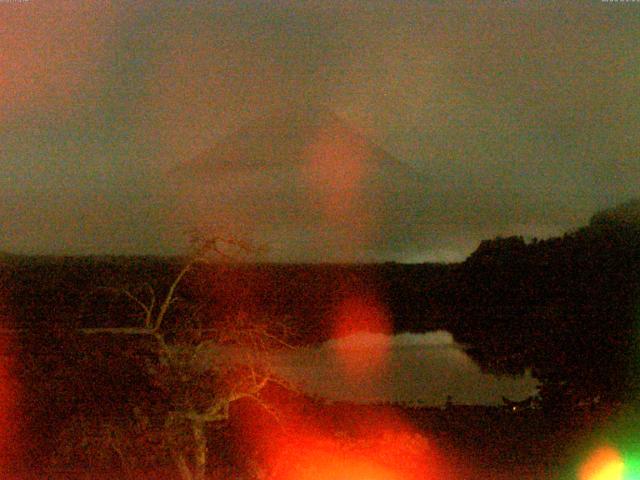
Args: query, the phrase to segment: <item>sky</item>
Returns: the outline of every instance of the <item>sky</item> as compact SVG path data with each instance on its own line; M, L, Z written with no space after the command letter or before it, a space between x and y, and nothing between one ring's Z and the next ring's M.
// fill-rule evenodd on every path
M588 1L439 2L343 1L124 1L0 0L0 251L45 254L170 254L184 252L189 229L196 227L212 235L229 235L267 246L260 259L279 261L461 261L484 239L508 235L545 238L585 225L594 212L640 195L640 3ZM311 130L269 129L285 111L325 112ZM264 151L290 152L281 140L294 131L295 157L275 160ZM250 147L242 140L256 131ZM256 154L254 159L243 158L237 152Z

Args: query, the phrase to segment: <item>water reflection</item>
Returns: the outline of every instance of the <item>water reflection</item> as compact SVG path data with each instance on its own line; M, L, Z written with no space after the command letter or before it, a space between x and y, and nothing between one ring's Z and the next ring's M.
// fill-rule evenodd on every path
M421 334L404 333L392 336L362 332L344 338L330 340L322 344L279 354L275 360L275 369L286 379L301 386L306 393L337 401L376 402L393 401L437 406L444 405L448 397L460 404L499 405L503 403L502 396L518 401L536 394L538 382L528 372L522 377L497 376L483 373L447 331L435 331ZM375 370L366 370L369 374L356 378L342 368L344 356L353 356L359 363L378 358L380 349L390 350L387 364Z

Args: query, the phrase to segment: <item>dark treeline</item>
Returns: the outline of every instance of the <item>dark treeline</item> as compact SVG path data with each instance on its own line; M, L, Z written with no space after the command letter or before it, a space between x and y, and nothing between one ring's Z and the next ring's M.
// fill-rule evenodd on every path
M376 301L387 308L397 331L445 328L444 318L431 316L434 311L433 299L427 293L444 283L453 270L452 266L436 264L408 265L391 263L379 264L229 264L214 263L198 265L185 279L178 292L185 305L197 306L200 317L205 321L243 312L250 315L280 319L287 318L296 327L297 339L301 344L326 340L330 332L327 327L336 308L346 298L357 296ZM1 268L3 272L3 301L0 316L4 327L50 330L66 330L80 327L138 325L143 311L122 291L126 290L144 301L150 300L150 285L160 298L184 263L180 258L140 257L88 257L6 257Z
M594 400L627 400L637 392L635 386L638 375L638 307L640 303L640 201L634 201L594 215L587 226L558 238L527 243L520 237L500 238L484 242L464 263L455 267L443 282L429 293L448 320L447 325L458 340L471 346L470 351L485 368L495 372L518 373L529 366L543 383L542 393L551 404Z

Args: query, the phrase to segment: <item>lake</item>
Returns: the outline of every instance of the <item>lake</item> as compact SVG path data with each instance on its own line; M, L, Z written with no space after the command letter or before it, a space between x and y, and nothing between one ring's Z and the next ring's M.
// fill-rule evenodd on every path
M297 349L274 356L275 369L285 378L301 387L306 393L337 401L351 401L367 403L396 402L434 406L444 405L449 396L455 404L500 405L504 396L512 400L521 400L537 393L538 382L528 370L523 376L497 376L483 372L464 350L463 346L455 342L451 334L443 330L424 333L404 333L391 336L377 333L359 333L339 339L333 339L318 345Z

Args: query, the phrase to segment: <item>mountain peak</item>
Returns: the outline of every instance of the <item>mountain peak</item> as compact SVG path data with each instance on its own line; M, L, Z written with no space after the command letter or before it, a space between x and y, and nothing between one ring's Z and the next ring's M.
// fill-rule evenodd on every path
M361 131L351 126L328 108L316 105L294 105L272 109L221 140L200 155L176 168L173 172L177 190L184 199L185 215L200 224L233 225L240 237L249 236L259 242L278 242L277 249L287 253L289 258L331 261L351 260L370 261L381 257L393 242L406 242L420 224L427 199L424 176L371 141Z
M275 167L297 168L308 159L310 150L319 142L345 148L355 155L366 156L369 168L380 168L383 163L389 168L411 171L411 176L420 178L420 173L394 157L382 148L370 141L360 129L350 124L325 105L313 103L293 103L269 109L232 133L223 138L194 158L178 165L170 172L181 178L198 178L223 175L229 171L252 171L263 170Z

